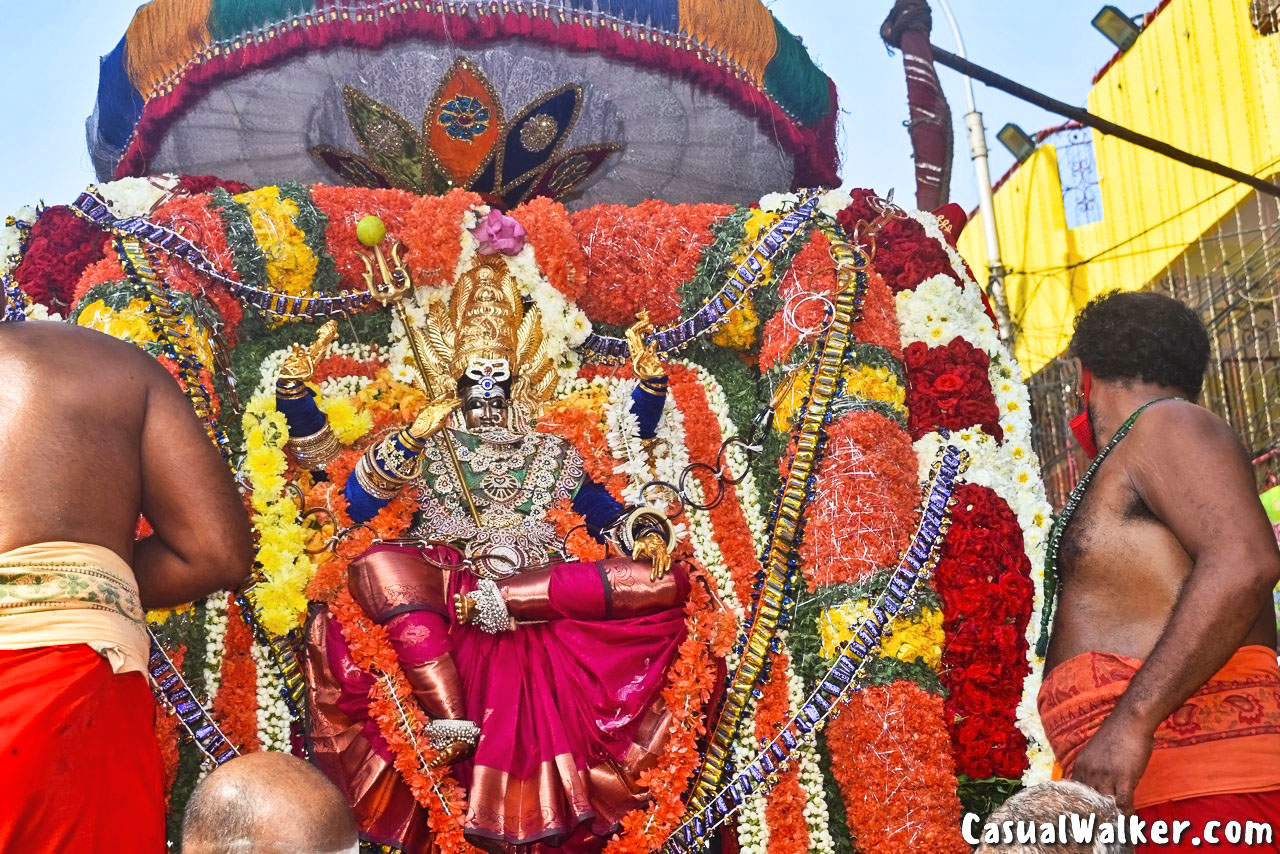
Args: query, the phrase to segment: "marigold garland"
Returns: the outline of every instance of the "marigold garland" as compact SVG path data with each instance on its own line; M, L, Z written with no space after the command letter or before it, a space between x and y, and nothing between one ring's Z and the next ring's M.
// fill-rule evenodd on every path
M868 412L847 414L829 425L827 443L810 504L800 554L809 591L834 583L855 581L882 567L893 563L912 535L919 495L916 473L917 459L909 438L897 424L879 414Z
M558 535L565 543L568 553L573 559L583 562L593 562L607 558L607 550L605 546L590 535L585 526L585 520L583 516L572 509L571 499L561 497L547 511L546 516L549 521L554 524Z
M563 205L547 197L539 196L514 209L511 214L525 230L539 269L550 284L571 302L581 306L582 292L588 288L587 260L568 214Z
M356 238L356 226L363 217L374 214L382 219L391 238L403 240L407 247L417 243L410 243L405 227L405 215L418 197L400 190L314 185L311 189L312 202L327 215L328 221L325 231L325 244L344 286L349 289L363 288L362 276L364 267L359 254L367 251ZM405 259L414 275L425 274L419 258L406 253ZM451 242L457 243L456 233Z
M257 669L252 653L253 635L242 615L238 604L233 600L228 607L227 628L224 638L220 685L212 704L212 712L227 738L244 753L262 750L258 735L257 709L258 678Z
M751 531L741 506L736 486L727 482L716 483L710 472L701 469L695 473L705 498L713 497L722 485L724 490L722 500L708 511L712 522L714 539L730 572L739 601L745 603L753 601L754 576L761 569ZM669 394L684 416L686 441L691 460L716 465L723 438L719 421L710 407L705 389L692 369L680 363L672 363L668 366Z
M344 586L329 605L350 651L353 662L364 671L375 676L369 695L369 714L392 753L394 765L408 785L416 801L426 810L428 825L434 835L433 844L446 854L460 854L478 851L463 836L463 820L466 810L466 797L461 787L448 773L431 767L436 755L430 744L416 737L428 723L428 718L414 698L412 689L400 667L398 658L385 627L372 622Z
M899 681L887 686L868 686L853 694L839 716L829 721L826 732L833 756L841 757L832 767L843 796L849 828L859 850L876 854L968 854L969 850L960 833L961 805L956 795L956 775L950 756L948 736L942 722L943 706L941 698L926 692L911 682Z
M805 818L806 795L800 784L800 770L797 763L792 763L791 767L777 776L777 782L768 793L765 809L765 817L769 827L768 854L806 854L810 849L810 834ZM757 703L755 721L755 735L758 740L773 741L781 727L790 719L792 712L789 679L790 659L784 651L772 653L770 679L761 686L761 695Z
M586 274L576 301L592 320L619 325L629 324L640 309L647 309L654 324L671 324L680 315L679 287L692 278L703 255L714 239L710 226L736 210L728 205L672 205L648 200L636 206L598 205L569 215L571 224L586 255Z
M452 284L457 266L462 255L463 223L466 216L472 209L483 205L483 200L477 193L455 190L443 196L412 197L414 201L405 214L403 229L398 232L387 230L391 236L402 240L408 252L405 257L411 268L418 286Z

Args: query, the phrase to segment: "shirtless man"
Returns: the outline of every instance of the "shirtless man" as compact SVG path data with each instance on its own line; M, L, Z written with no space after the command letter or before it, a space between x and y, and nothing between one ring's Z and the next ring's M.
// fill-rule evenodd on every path
M1055 754L1068 775L1116 798L1121 808L1147 819L1270 820L1280 832L1280 672L1276 664L1275 612L1270 593L1280 578L1280 552L1257 496L1249 458L1228 423L1196 404L1209 355L1208 336L1194 312L1174 300L1152 293L1112 293L1092 301L1079 315L1070 348L1081 374L1085 410L1071 426L1088 454L1103 448L1103 460L1069 500L1057 560L1061 586L1039 705Z
M249 573L252 556L247 518L228 468L212 445L178 385L155 360L132 345L89 330L48 322L0 322L0 782L0 852L164 852L164 778L153 730L155 707L145 676L148 645L142 609L184 603L238 583ZM138 515L145 515L156 533L135 544Z

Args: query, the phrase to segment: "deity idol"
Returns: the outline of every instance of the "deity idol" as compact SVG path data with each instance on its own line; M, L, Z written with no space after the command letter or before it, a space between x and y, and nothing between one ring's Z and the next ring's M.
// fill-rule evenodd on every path
M489 851L597 850L624 814L646 802L639 775L654 763L668 726L660 691L685 630L683 605L690 585L687 567L670 559L674 527L656 508L626 508L586 474L580 453L563 438L531 430L531 423L553 390L557 374L544 349L539 311L526 307L501 256L483 256L455 285L449 304L431 303L425 329L411 331L424 387L437 393L410 427L373 443L344 487L353 520L368 520L403 488L411 488L421 511L406 541L377 543L350 565L349 589L370 618L387 629L404 672L431 721L424 735L469 793L464 830L473 843ZM309 623L307 673L312 696L310 739L313 760L347 791L367 839L415 852L431 848L425 814L393 766L389 749L369 714L367 697L374 677L355 666L337 621L323 610ZM289 422L294 459L317 470L337 447L305 381L333 335L330 328L309 351L298 348L280 373L276 401ZM631 402L643 438L653 438L666 396L666 374L653 346L642 344L649 323L644 315L627 333L639 383ZM562 539L547 514L558 503L581 514L591 535L623 555L592 563L554 560ZM446 425L460 407L462 426Z

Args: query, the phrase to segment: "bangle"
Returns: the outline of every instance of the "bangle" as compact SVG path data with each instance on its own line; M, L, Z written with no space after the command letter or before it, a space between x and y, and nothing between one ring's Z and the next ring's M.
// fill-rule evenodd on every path
M470 594L474 608L472 621L478 628L487 633L494 634L513 629L514 625L505 601L493 579L478 579L476 589Z
M325 424L320 430L310 435L298 437L290 437L286 444L286 450L298 465L313 470L321 469L340 454L340 446L329 425Z
M665 515L655 507L642 506L634 509L615 523L614 532L615 543L625 554L630 555L634 550L636 541L651 533L657 533L664 536L668 549L674 549L676 542L675 527Z
M435 719L427 723L424 729L428 737L431 748L439 752L457 743L461 743L473 748L478 741L480 730L474 722L467 720L443 719Z
M355 467L354 474L360 487L371 497L385 501L389 501L397 495L404 483L391 480L384 475L371 460L373 448L363 454Z

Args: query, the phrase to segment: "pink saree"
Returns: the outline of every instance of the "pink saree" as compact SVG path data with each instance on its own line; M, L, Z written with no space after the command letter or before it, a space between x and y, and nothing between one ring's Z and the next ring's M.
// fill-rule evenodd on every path
M442 572L423 561L416 548L380 546L352 565L351 589L372 619L386 626L417 697L430 716L472 720L481 727L475 753L452 770L469 793L466 831L473 844L495 853L532 854L550 845L567 854L599 850L623 814L644 804L646 793L636 780L655 760L665 739L668 719L660 696L668 669L685 634L684 604L690 587L686 567L677 562L665 578L653 583L648 565L621 558L595 563L566 563L523 573L498 583L517 627L497 634L446 622L453 595L475 589L475 578L463 571L453 571L444 597ZM365 839L400 847L409 854L431 850L424 813L392 766L390 753L368 714L366 697L372 677L353 666L338 624L322 611L310 625L307 674L313 697L311 740L313 761L348 793ZM445 546L422 553L435 562L456 565L458 556Z

